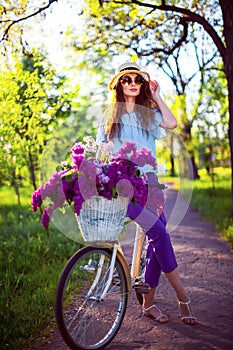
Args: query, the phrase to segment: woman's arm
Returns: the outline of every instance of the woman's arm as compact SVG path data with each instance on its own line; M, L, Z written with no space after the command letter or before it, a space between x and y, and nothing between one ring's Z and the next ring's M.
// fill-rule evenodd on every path
M160 95L160 87L157 81L153 80L155 81L150 81L150 85L152 96L156 102L157 103L162 115L162 119L163 118L160 124L160 127L167 129L175 129L177 126L177 121L175 117L167 106L162 99Z

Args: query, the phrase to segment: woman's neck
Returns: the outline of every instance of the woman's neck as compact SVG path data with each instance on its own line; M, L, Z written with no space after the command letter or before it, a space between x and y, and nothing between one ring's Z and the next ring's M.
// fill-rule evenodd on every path
M129 114L130 113L134 111L135 101L135 97L133 97L127 96L126 98L125 96L126 104L126 110Z

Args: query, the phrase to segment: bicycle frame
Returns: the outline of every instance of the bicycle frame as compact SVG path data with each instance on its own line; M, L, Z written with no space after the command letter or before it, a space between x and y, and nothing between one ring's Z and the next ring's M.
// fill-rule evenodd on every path
M103 292L100 297L100 300L103 300L109 288L112 281L114 268L115 264L116 258L118 258L122 265L124 270L127 277L127 282L128 292L131 296L131 290L136 278L141 277L139 276L140 262L140 254L142 247L144 235L139 226L137 224L134 242L131 270L130 270L127 262L125 258L121 247L118 241L113 243L113 244L105 242L100 242L96 245L100 245L103 247L110 247L112 250L112 255L110 267L108 280ZM87 297L91 295L95 287L98 283L105 257L101 258L99 262L97 274L91 288L89 290Z
M143 232L140 228L139 225L136 225L136 232L134 242L133 254L132 259L131 271L131 275L134 281L136 277L142 277L139 276L140 264L140 253L142 249L143 242L145 234Z
M109 276L107 283L100 297L100 300L103 300L112 282L113 273L115 264L118 246L118 244L114 244L110 267ZM100 259L96 277L94 281L93 282L92 286L89 291L87 296L91 295L93 291L99 280L99 278L101 274L102 267L104 262L104 256L102 255Z

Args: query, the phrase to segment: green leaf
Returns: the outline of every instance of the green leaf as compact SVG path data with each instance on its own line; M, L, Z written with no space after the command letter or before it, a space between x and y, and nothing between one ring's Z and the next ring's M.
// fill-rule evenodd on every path
M118 193L116 187L113 187L112 192L112 196L113 198L117 198L118 197Z

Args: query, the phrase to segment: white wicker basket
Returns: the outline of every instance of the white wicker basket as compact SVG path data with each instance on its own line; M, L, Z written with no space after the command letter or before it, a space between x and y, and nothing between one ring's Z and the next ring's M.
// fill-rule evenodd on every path
M80 230L84 240L87 241L116 241L123 228L124 220L126 216L129 199L125 197L119 197L115 199L109 200L104 198L100 196L94 196L85 201L82 206L79 216L76 214L76 219Z

